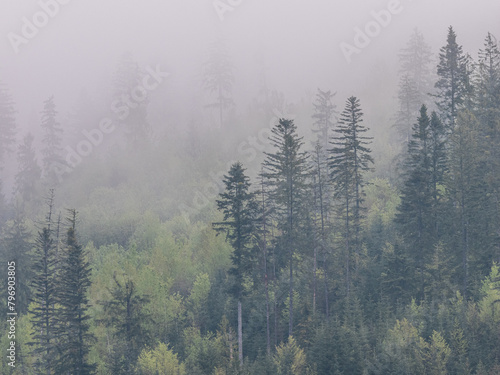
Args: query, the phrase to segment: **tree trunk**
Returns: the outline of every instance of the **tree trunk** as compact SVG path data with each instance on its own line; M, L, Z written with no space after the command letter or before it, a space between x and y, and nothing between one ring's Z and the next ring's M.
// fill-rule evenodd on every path
M243 349L242 328L242 307L240 299L238 302L238 346L240 367L243 366Z

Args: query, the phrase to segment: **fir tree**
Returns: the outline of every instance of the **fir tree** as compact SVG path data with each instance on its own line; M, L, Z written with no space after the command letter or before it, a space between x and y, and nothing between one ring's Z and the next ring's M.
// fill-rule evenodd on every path
M44 102L44 108L42 112L41 124L44 134L42 141L43 147L41 151L42 155L43 175L52 184L56 182L56 171L63 166L64 162L62 156L62 138L63 130L56 118L57 114L56 108L53 95Z
M232 71L232 64L229 58L224 41L220 39L212 43L209 53L208 58L203 67L203 88L209 92L210 94L215 96L215 101L207 105L207 107L217 108L219 113L220 128L225 125L223 115L225 110L232 106L234 103L232 97L232 86L234 81L234 77Z
M487 188L483 174L483 158L481 150L479 124L475 116L467 110L461 110L458 116L455 130L450 138L449 157L449 165L446 182L449 198L453 201L455 209L454 232L461 235L455 237L452 243L460 249L459 262L461 269L460 275L462 295L467 298L469 294L470 280L470 271L471 255L475 265L473 275L485 275L489 268L481 270L475 267L481 264L489 264L494 242L488 222L494 222L494 214L490 200L485 192Z
M275 153L265 153L266 159L263 164L263 176L269 189L269 194L276 211L279 228L282 233L280 240L282 250L287 253L289 272L289 336L293 334L293 318L294 270L294 253L299 249L298 245L301 223L304 223L305 213L306 197L310 172L306 153L301 151L303 144L302 138L297 135L294 120L280 119L278 124L272 130L271 142L276 151Z
M396 220L400 225L400 230L409 254L413 262L414 269L419 271L421 278L420 297L423 297L424 280L423 271L425 259L428 259L439 237L439 222L441 194L438 186L443 183L444 166L444 129L437 115L433 112L430 119L427 113L427 107L422 105L418 122L414 125L412 139L408 145L408 153L405 168L405 181L401 194L401 199Z
M314 124L313 131L317 136L323 149L323 150L327 150L329 138L333 129L336 118L336 106L331 102L336 93L332 93L330 90L324 91L318 89L315 102L313 103L314 109L313 119L315 119Z
M437 69L438 80L435 84L436 92L435 96L437 99L436 104L439 110L442 119L449 131L453 129L459 108L464 102L467 87L466 85L468 80L467 61L462 49L462 46L457 44L456 35L451 25L448 29L447 44L440 49L439 62Z
M15 141L16 129L16 124L14 103L10 94L6 88L0 83L0 168L3 163L5 155L13 150L13 146Z
M475 79L477 90L477 107L478 118L485 127L486 134L494 136L500 119L500 52L496 41L492 35L488 33L485 39L484 48L479 51L479 57Z
M361 222L363 215L364 188L365 184L363 174L370 170L373 159L370 154L371 150L367 147L371 138L363 135L369 130L362 124L363 116L358 99L353 96L347 99L345 108L341 114L338 128L334 131L338 134L332 140L333 149L329 150L330 154L329 161L330 177L334 187L334 196L338 203L338 215L344 221L342 235L344 240L346 293L349 294L351 283L351 258L355 254L357 259L360 252Z
M41 177L41 169L38 164L35 151L33 147L34 136L29 132L23 139L23 143L19 146L17 158L18 158L18 171L15 178L15 192L20 194L24 201L28 201L34 198L37 192L38 183Z
M7 223L3 230L1 242L2 252L2 263L6 264L11 261L15 261L16 267L16 312L23 315L27 312L31 294L30 284L33 276L31 251L32 249L32 237L26 226L26 220L18 210L13 220ZM7 274L4 278L7 279Z
M430 46L426 43L422 34L416 28L406 46L399 54L400 69L399 74L400 80L398 93L399 107L396 117L395 125L399 138L407 143L411 137L411 131L414 120L418 115L419 108L423 104L427 104L432 85L431 82L432 77L431 62L432 54Z
M70 225L67 231L65 253L62 258L58 286L58 301L59 307L57 313L59 335L58 347L59 355L57 367L60 374L82 375L93 374L95 366L89 363L88 356L93 335L89 333L89 317L88 312L89 304L87 296L87 291L90 286L90 276L91 270L82 246L78 242L76 235L76 210L69 210L70 217L68 219Z
M257 209L257 204L255 198L255 194L249 192L250 184L249 179L244 173L244 169L240 163L234 163L230 169L228 175L224 176L225 191L220 194L220 200L217 200L218 209L224 214L224 221L220 223L213 223L216 230L225 232L228 239L234 250L232 257L233 268L229 271L235 280L233 287L233 293L238 302L238 336L239 356L240 366L243 365L242 320L242 307L241 302L244 290L243 286L245 275L251 273L256 256L254 253L253 238L255 235L255 224Z
M110 299L100 302L103 308L104 317L103 321L105 325L113 330L115 336L115 340L110 352L108 366L112 373L131 375L133 374L135 364L140 353L150 341L150 334L145 325L151 321L151 317L148 313L145 307L150 301L148 297L138 295L136 289L135 283L130 278L121 283L115 274L113 275L114 287L110 291Z
M36 346L32 349L32 354L36 359L35 365L37 373L50 375L55 373L54 371L57 351L56 350L56 312L55 305L57 302L56 258L51 216L52 216L54 194L52 190L48 199L49 210L46 222L42 229L38 233L33 254L33 271L32 288L33 292L32 303L30 311L32 318L31 322L34 329L32 337Z

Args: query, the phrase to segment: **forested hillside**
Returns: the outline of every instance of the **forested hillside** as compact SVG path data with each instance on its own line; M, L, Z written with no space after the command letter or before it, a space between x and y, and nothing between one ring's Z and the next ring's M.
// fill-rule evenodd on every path
M130 53L123 56L114 72L110 94L114 117L106 119L101 105L82 95L70 119L60 113L57 97L48 96L38 117L39 135L20 132L16 105L7 86L0 88L0 161L2 165L0 205L2 284L7 286L9 262L15 261L16 289L2 287L1 310L6 312L16 302L16 359L14 368L5 357L12 339L1 333L1 374L170 374L174 375L285 374L349 375L360 374L419 374L500 375L500 49L494 36L485 30L484 44L473 51L463 51L459 29L442 27L441 49L434 52L417 29L399 49L399 71L391 72L400 85L392 89L398 106L387 108L389 120L374 130L374 114L365 115L365 97L355 92L341 98L334 87L320 87L309 97L289 103L286 93L268 87L263 78L258 93L237 113L233 97L234 69L229 48L219 39L209 47L200 86L204 98L196 98L173 132L158 132L157 122L168 122L168 111L151 113L153 88L173 79L162 68L141 66ZM4 318L1 332L8 332L9 324ZM209 121L203 122L202 111L210 113Z

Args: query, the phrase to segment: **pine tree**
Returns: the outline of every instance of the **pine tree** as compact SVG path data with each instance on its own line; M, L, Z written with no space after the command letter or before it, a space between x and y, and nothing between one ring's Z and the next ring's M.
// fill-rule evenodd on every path
M16 124L14 103L10 94L4 85L0 84L0 168L3 163L5 155L13 150L13 146L15 141L16 129Z
M8 222L3 231L0 244L3 249L2 254L2 263L6 264L11 261L15 261L16 267L16 312L23 315L27 312L31 294L30 284L33 276L31 251L32 249L32 237L26 226L26 220L18 210L12 221Z
M476 116L479 121L479 131L481 138L479 146L483 153L483 159L481 167L482 179L486 184L486 190L484 194L489 200L485 213L489 224L488 228L483 228L488 232L494 231L500 224L500 146L500 52L497 45L496 40L490 33L486 38L484 47L479 53L479 57L475 80L476 88L476 96L477 108L475 112ZM500 252L498 232L495 239L496 245L496 253L494 256L496 261L500 261ZM482 264L487 269L489 260L483 259L487 262Z
M41 151L42 155L43 175L52 184L56 182L56 171L64 165L62 154L62 138L63 130L56 118L57 114L56 108L53 95L51 97L44 102L44 108L42 112L41 124L44 134L42 141L43 147Z
M427 101L427 97L431 90L432 84L432 74L433 74L431 65L432 61L432 53L431 48L426 42L421 32L415 28L405 48L401 50L399 55L400 69L400 76L407 76L414 84L420 100L421 104L425 104Z
M400 231L409 255L412 260L414 269L420 273L420 297L423 297L424 285L424 278L423 269L425 260L429 258L439 237L439 225L441 194L438 186L443 183L443 178L445 167L444 140L444 129L437 115L433 112L430 119L427 113L427 107L422 105L418 122L414 125L412 139L408 145L408 153L405 165L405 181L401 194L401 202L399 206L396 221L400 226Z
M468 80L467 61L461 46L457 44L456 35L451 25L448 29L447 44L440 49L439 62L437 69L437 73L439 78L435 85L437 91L435 95L437 100L436 104L440 112L441 118L449 131L453 129L460 106L464 103Z
M408 42L405 48L401 50L399 57L400 69L399 74L400 80L398 93L399 107L396 117L395 127L401 140L404 140L406 144L411 139L411 131L414 120L417 117L420 106L428 103L428 96L431 91L432 83L431 85L432 73L431 65L432 54L430 46L426 43L422 34L418 29L415 29Z
M255 194L249 192L250 184L249 179L244 173L244 169L240 163L235 163L231 167L228 173L224 178L225 191L220 194L220 200L217 200L217 207L224 215L224 221L219 223L214 223L215 229L226 233L227 238L234 250L232 257L233 268L229 272L235 279L232 290L238 302L238 336L239 356L240 366L243 365L242 320L242 306L241 302L244 292L244 281L245 275L252 273L256 257L254 253L253 238L255 235L255 224L257 209L257 204L255 198Z
M262 252L262 261L264 282L266 305L266 351L269 356L271 351L270 330L270 308L269 285L269 273L268 259L269 255L268 244L269 227L268 220L268 212L269 210L267 205L266 196L265 183L263 175L263 168L261 168L260 183L260 194L261 204L259 208L260 216L257 225L257 238L259 246Z
M131 279L127 279L123 282L119 281L116 274L113 275L114 287L110 291L110 299L100 302L103 308L104 317L103 321L105 325L113 330L115 336L115 340L108 359L108 366L112 373L128 375L132 375L134 370L135 363L140 353L150 341L150 334L145 325L151 321L151 317L145 307L150 301L147 296L141 296L137 294L135 283Z
M450 138L449 157L449 165L446 182L447 191L454 204L456 218L453 222L456 228L455 233L459 234L454 242L461 251L459 256L461 267L460 277L461 283L461 293L466 299L469 294L468 290L471 283L470 276L470 269L471 255L475 258L472 262L476 265L490 263L493 243L491 230L488 230L488 223L493 220L491 204L485 191L487 190L483 173L483 158L481 150L479 124L475 116L467 110L461 110L458 115L456 127ZM481 270L475 267L473 275L483 275L487 273L488 269Z
M56 312L55 305L57 302L56 290L57 291L55 246L53 237L52 220L53 200L55 199L52 190L48 199L49 210L46 222L42 229L38 232L33 255L33 271L34 275L32 281L33 296L30 312L32 316L31 322L34 329L34 333L32 337L36 346L32 349L32 354L36 359L35 365L37 373L50 375L55 374L54 369L57 351L56 350Z
M219 112L219 119L221 128L225 125L223 117L224 111L234 104L232 97L232 86L234 81L234 77L232 71L232 64L229 58L224 41L221 38L212 44L209 52L208 58L203 67L203 88L211 94L215 94L215 102L208 104L207 107L217 108Z
M417 117L418 111L422 103L422 101L416 86L416 83L406 74L401 77L400 80L398 93L399 109L396 115L396 121L394 125L396 129L399 139L407 143L408 143L411 138L411 132L413 121Z
M315 239L313 267L313 312L315 311L316 299L316 291L317 257L322 255L323 265L324 290L325 306L325 314L328 319L329 315L329 303L328 280L328 267L329 247L327 243L327 232L329 205L328 196L330 192L328 182L328 166L325 154L318 139L313 154L313 164L311 168L313 172L313 181L314 213ZM320 249L320 254L316 251Z
M364 188L365 184L363 174L371 169L369 165L373 164L373 159L370 155L371 151L368 147L370 138L363 135L369 129L362 125L363 117L358 98L352 96L347 99L345 108L341 114L338 128L335 130L338 135L334 137L331 143L333 147L330 151L329 163L330 177L334 187L334 196L338 203L338 214L344 223L342 233L344 244L346 293L349 294L351 285L351 259L354 254L358 260L361 247L361 222L363 215Z
M35 151L33 147L34 136L29 132L23 139L23 143L19 146L17 158L18 158L18 172L15 178L15 192L20 194L24 201L29 201L36 196L38 183L41 177L41 169L38 164Z
M89 332L89 317L88 313L89 303L86 295L90 284L90 267L83 248L78 242L76 235L76 210L69 210L68 225L65 252L62 258L58 286L58 301L59 307L57 313L59 335L58 347L59 355L57 367L58 373L80 375L93 374L96 366L89 364L88 357L91 343L94 338Z
M479 51L479 57L475 79L475 83L477 87L477 111L479 119L484 126L488 135L496 135L495 130L497 129L500 118L500 52L495 39L489 32L485 39L484 48Z
M271 142L276 151L275 153L265 153L266 159L263 164L263 176L269 189L269 194L276 211L278 224L281 231L280 244L282 250L287 253L289 272L289 337L293 332L293 305L294 283L294 253L299 249L298 244L300 236L300 228L306 215L304 214L308 184L308 179L310 175L307 153L300 151L303 144L302 138L297 135L296 126L292 120L280 119L278 124L272 130Z
M313 103L314 109L314 113L312 117L315 121L312 131L317 135L317 139L319 140L323 150L327 150L329 138L333 129L336 118L336 106L331 102L336 93L332 93L330 90L324 91L318 89L315 102Z

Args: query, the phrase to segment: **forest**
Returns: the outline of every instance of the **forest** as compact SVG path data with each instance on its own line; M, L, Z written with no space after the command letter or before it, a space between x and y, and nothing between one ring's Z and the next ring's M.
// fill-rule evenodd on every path
M140 65L131 53L124 54L114 70L109 104L96 103L82 91L70 122L60 113L56 96L47 97L37 118L38 134L20 132L16 105L7 85L0 86L0 207L1 311L15 311L15 361L8 360L10 322L2 318L0 374L196 375L267 374L293 375L418 374L500 375L500 50L495 36L485 31L484 43L468 54L461 45L459 32L445 25L436 54L417 28L400 49L396 103L384 131L375 131L365 115L363 94L339 97L334 87L318 87L310 99L288 102L286 94L268 87L265 78L244 112L237 115L232 90L235 83L231 53L223 38L212 42L202 67L202 89L206 100L193 100L193 118L186 117L174 136L153 131L151 124L162 116L149 114L152 92L172 79L166 68ZM205 127L195 113L209 111L210 125ZM102 117L111 106L112 116ZM6 282L15 274L15 285Z

